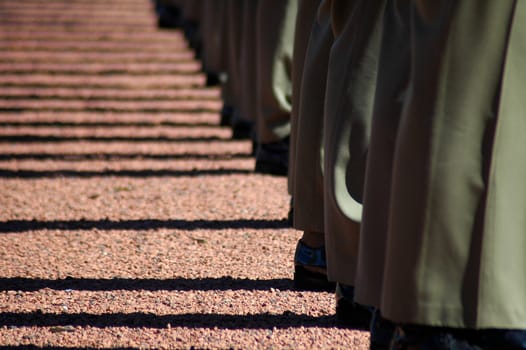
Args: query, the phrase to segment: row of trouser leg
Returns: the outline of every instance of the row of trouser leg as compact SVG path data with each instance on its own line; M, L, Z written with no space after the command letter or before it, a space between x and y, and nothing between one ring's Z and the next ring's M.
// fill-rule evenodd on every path
M327 273L330 280L353 286L357 259L361 216L360 191L359 185L364 173L368 133L367 118L372 106L375 84L376 63L374 51L377 47L377 33L374 29L378 21L382 3L369 9L360 1L315 1L319 8L310 31L310 37L305 55L298 106L298 115L293 124L294 142L294 167L291 171L292 195L294 199L294 227L300 230L324 233L327 256ZM364 37L362 48L348 43L354 40L357 27L369 29L374 38ZM353 11L368 10L360 19L363 23L353 23ZM353 82L359 82L360 89L350 89Z
M357 301L378 307L395 322L456 327L524 328L524 302L513 291L523 291L522 277L503 266L524 266L520 253L506 254L520 245L524 227L521 220L515 220L499 199L513 197L513 189L523 189L519 176L505 176L505 170L517 167L520 175L526 167L512 162L514 150L522 149L519 134L524 124L515 119L524 102L518 93L525 70L519 62L526 52L524 44L526 5L513 1L477 3L467 0L456 4L448 0L431 6L420 1L406 2L388 1L384 16L383 3L331 1L335 11L331 18L335 42L322 35L323 19L320 15L312 30L304 64L298 113L293 122L294 148L294 178L290 180L295 206L295 226L300 229L323 230L325 234L329 279L357 284ZM326 48L315 49L317 42L331 46L327 64L321 67L310 62L322 62ZM325 109L321 119L312 103L323 95ZM318 87L311 92L313 83L326 75L326 94ZM360 227L361 202L365 202L364 227ZM462 57L475 57L481 60L476 64ZM504 274L509 277L510 284L497 276ZM457 255L447 257L453 246ZM491 68L477 73L477 67ZM490 205L481 208L481 199ZM498 313L491 305L499 305ZM503 237L498 232L511 233Z
M293 195L294 187L296 176L295 172L296 168L295 162L296 160L296 145L298 137L297 132L299 114L300 96L301 87L303 75L304 62L309 41L311 29L316 15L319 4L319 0L299 0L295 28L295 32L293 52L293 58L291 74L292 82L291 117L290 150L289 155L288 190L290 195Z
M518 150L524 149L523 133L526 125L521 118L526 102L523 96L526 70L521 62L526 54L526 4L521 1L443 1L432 3L414 1L409 4L389 0L385 17L376 100L373 118L364 205L364 223L357 280L358 299L381 308L385 316L397 322L460 328L526 328L526 283L521 272L526 264L523 254L525 223L516 209L524 206L524 158L516 157Z
M297 4L297 0L270 0L266 1L250 0L195 0L191 2L177 0L184 15L193 20L197 15L200 35L203 39L201 56L203 60L203 69L208 73L226 72L227 79L222 83L222 97L231 114L231 122L234 128L239 124L254 126L252 136L258 144L267 144L287 140L290 134L291 90L291 75L293 44Z
M526 100L518 95L524 74L520 58L524 50L525 5L520 1L441 0L434 3L388 0L384 13L384 2L328 0L322 2L310 32L300 77L291 61L296 1L225 1L226 16L220 33L231 33L217 40L225 55L218 66L227 71L232 85L225 89L225 99L239 110L239 118L255 121L258 141L263 144L279 141L290 135L290 112L294 114L291 191L295 199L295 226L303 230L322 231L325 235L329 279L357 285L357 300L381 308L393 321L460 327L525 327L525 309L523 279L511 266L524 266L521 256L523 220L504 203L511 199L514 208L521 208L524 196L513 196L522 191L525 166L514 155L520 148L524 123L516 116ZM292 77L301 84L297 108L293 108ZM183 11L191 13L198 0L191 5L182 0ZM444 263L442 251L453 251L451 259ZM472 285L468 272L483 277ZM245 17L254 12L255 26ZM509 168L516 169L512 176L502 171ZM359 223L362 219L362 201L365 205L362 228ZM432 169L420 174L416 169ZM476 56L477 61L463 59ZM308 1L300 1L301 9Z
M526 313L523 253L524 244L523 195L525 165L520 153L525 127L521 117L525 100L519 92L525 81L523 66L526 11L523 1L458 0L406 1L327 0L309 5L319 6L306 40L295 29L309 27L294 19L296 1L222 1L222 24L201 27L201 38L211 38L210 28L222 27L211 46L220 47L222 58L215 60L212 48L204 47L205 70L225 70L230 78L223 88L225 100L238 111L234 119L254 122L258 142L263 145L292 137L289 189L295 200L295 227L325 234L328 279L356 286L356 300L380 308L386 317L396 322L452 327L525 328ZM195 4L208 1L193 0L193 5L181 0L183 11L190 15ZM306 14L309 1L299 1L299 10ZM292 63L292 43L295 34L297 51Z

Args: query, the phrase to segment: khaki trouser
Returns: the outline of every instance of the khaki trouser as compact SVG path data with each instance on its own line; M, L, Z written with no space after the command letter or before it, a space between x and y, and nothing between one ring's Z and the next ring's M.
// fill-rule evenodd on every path
M526 207L526 127L524 94L526 78L526 2L506 0L442 0L438 1L389 1L386 12L366 180L364 210L356 293L357 300L380 307L384 316L396 322L451 327L526 329L526 254L526 217L523 212Z
M366 162L373 102L376 89L376 79L380 33L381 16L384 2L363 0L354 1L334 0L332 11L334 33L337 37L330 53L324 124L324 182L325 238L327 254L328 279L354 285L360 233L362 191Z
M219 73L225 70L226 63L224 62L222 52L225 39L224 29L223 31L225 12L225 4L226 0L200 0L203 1L201 19L201 29L203 37L202 51L203 70L207 72Z
M240 108L240 118L247 121L255 122L257 113L256 99L257 95L256 91L257 87L257 68L256 41L256 32L255 20L257 13L259 0L244 0L244 4L242 16L241 44L240 61L241 97Z
M240 66L241 48L242 17L244 0L226 0L226 13L223 30L225 31L226 41L224 49L224 58L225 66L228 77L226 82L223 86L222 93L225 104L234 107L236 111L239 111L241 100L241 70Z
M294 227L299 230L324 233L324 205L323 171L321 161L324 104L325 98L325 82L327 78L327 73L329 54L333 39L330 21L330 1L325 0L320 2L316 18L311 26L310 36L305 56L299 104L296 123L295 158L294 162L296 178L294 182L293 194L294 202Z
M327 257L327 270L329 279L353 286L357 260L361 207L357 200L361 200L361 191L356 181L348 184L347 179L363 179L368 133L368 123L370 119L375 86L379 32L377 28L382 7L382 2L369 5L364 1L325 0L320 4L317 19L312 29L304 63L299 111L295 125L295 159L293 188L295 228L306 231L325 233ZM325 88L323 81L327 81L327 92ZM333 45L333 34L337 39Z
M295 165L298 117L304 62L310 35L313 23L315 21L318 7L321 0L299 0L298 5L298 12L296 20L293 54L292 74L292 95L291 118L291 127L290 142L289 159L288 188L289 194L293 195L295 176Z
M297 11L297 0L266 0L258 2L258 11L256 20L257 32L257 106L258 110L257 119L257 126L258 142L263 143L277 142L290 135L291 89L291 72L294 32L294 28Z
M183 14L185 18L186 19L199 22L201 13L201 8L203 1L204 0L182 0L180 2L183 12Z

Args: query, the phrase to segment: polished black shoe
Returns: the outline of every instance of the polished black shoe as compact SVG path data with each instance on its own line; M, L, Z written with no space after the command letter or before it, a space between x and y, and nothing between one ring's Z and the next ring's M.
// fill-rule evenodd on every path
M396 330L396 325L392 322L382 317L380 312L377 308L373 313L370 328L370 350L389 350L390 346Z
M354 287L341 284L337 282L335 295L336 299L336 319L339 326L349 328L360 330L369 330L372 316L372 308L354 302Z
M500 329L488 329L480 331L480 342L485 350L522 350L526 349L526 330Z
M294 227L294 201L292 195L290 201L288 216L287 217L287 223L292 227Z
M297 243L294 260L295 267L294 278L294 286L296 290L324 291L333 292L336 284L328 281L327 274L320 271L313 271L312 268L316 268L321 270L326 269L326 262L325 247L313 248L305 245L301 240Z
M481 334L479 331L463 329L456 329L435 327L417 326L398 326L395 331L390 350L483 350L487 349L479 344ZM502 349L507 349L503 347Z
M182 26L185 36L190 47L190 48L195 49L197 48L200 42L199 33L199 25L197 21L187 19L183 21Z
M223 105L223 106L220 113L221 120L220 118L220 126L230 126L233 116L234 112L234 108L232 106L228 105Z
M232 123L232 139L237 140L244 140L251 139L253 130L253 123L245 120L237 120Z
M256 154L256 160L255 171L256 173L280 176L287 176L288 172L289 150L289 138L287 138L278 142L262 144L260 144Z
M162 29L175 29L181 27L182 21L181 11L178 7L165 5L158 2L156 7L158 27Z
M226 80L226 73L220 72L221 73L213 72L206 72L206 86L208 87L212 87L217 86L225 82Z

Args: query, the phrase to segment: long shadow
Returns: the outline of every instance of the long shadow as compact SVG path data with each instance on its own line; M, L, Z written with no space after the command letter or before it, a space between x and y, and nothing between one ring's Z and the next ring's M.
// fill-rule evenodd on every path
M36 311L34 312L22 313L6 312L0 313L0 327L40 327L73 326L102 328L115 327L144 328L164 329L168 327L207 328L232 329L271 329L275 328L282 329L294 327L308 327L329 328L336 327L336 320L334 316L312 316L286 311L282 314L249 314L245 315L192 313L169 315L157 315L150 313L137 312L133 313L117 313L95 314L86 313L66 314L55 314Z
M106 220L64 220L50 221L28 220L18 220L0 221L0 233L17 233L29 231L46 230L62 230L66 231L79 230L90 230L94 229L106 231L113 230L147 230L166 229L189 230L198 230L202 229L213 230L236 229L281 229L290 227L286 219L278 220L245 219L231 220L161 220L149 219L147 220L124 220L120 221Z
M50 107L46 108L45 106L25 107L19 106L21 107L0 107L0 114L7 113L36 112L34 111L43 112L95 112L106 113L110 112L115 113L126 113L130 112L130 109L114 107L95 107L85 106L77 108L61 107ZM219 110L212 108L204 108L200 107L198 108L156 108L134 108L132 112L149 113L186 113L191 114L207 112L214 113L218 113Z
M203 169L181 170L171 170L167 169L157 170L102 170L98 171L82 170L22 170L0 169L0 178L25 178L29 179L42 178L54 178L58 177L75 178L110 177L126 177L139 178L162 177L183 177L206 176L218 176L238 174L250 174L254 171L243 169Z
M264 291L272 288L282 290L293 290L292 280L288 279L278 279L260 280L233 278L226 276L218 278L208 278L188 279L184 278L162 279L142 279L120 278L104 279L82 278L76 278L70 277L63 279L38 279L17 277L9 278L0 278L0 291L15 291L32 292L47 288L54 290L97 291L109 291L120 290L135 291L139 290L156 291L192 291L196 290L203 291L248 290L259 290Z
M6 345L4 346L0 345L0 350L40 350L44 349L67 350L139 350L142 348L124 347L113 347L109 348L93 347L72 347L60 346L50 345L46 346L26 345Z
M58 128L65 127L71 128L76 127L81 128L106 127L110 128L129 127L158 127L158 126L195 128L204 127L211 127L222 128L219 124L218 126L219 121L202 122L162 121L157 123L155 122L140 121L106 122L78 122L56 121L0 121L0 127L54 127Z
M164 143L195 142L211 142L215 141L228 142L238 142L240 141L229 137L210 136L206 137L179 137L157 136L75 136L31 135L0 135L0 143L33 143L56 142L88 141L99 142L160 142Z
M216 102L219 96L209 95L205 95L201 96L197 95L164 96L154 95L135 95L131 94L127 96L121 96L109 93L106 95L102 94L84 95L81 93L77 94L65 95L58 93L51 93L41 94L38 92L26 92L18 94L13 94L6 93L0 90L0 95L4 101L37 100L59 99L65 101L76 101L80 99L83 101L95 101L99 102L106 101L139 102L146 101L158 101L162 102L167 101L171 102L182 101ZM96 73L102 75L120 74L113 71L108 71L106 72ZM42 74L34 71L29 71L21 74L27 75L32 74ZM68 75L67 71L54 74L63 74ZM13 71L10 71L10 74L18 74ZM132 76L138 73L131 73Z
M0 345L0 350L40 350L44 349L67 350L139 350L142 348L124 347L113 347L109 348L93 347L72 347L60 346L50 345L46 346L26 345L6 345L4 346Z
M211 154L188 153L174 154L152 154L130 153L90 153L78 154L56 153L6 153L0 154L0 161L17 160L52 160L75 161L106 160L121 160L140 159L163 160L171 161L172 160L190 159L197 160L226 160L243 158L243 159L253 157L248 153L235 152L237 153Z
M49 70L42 68L31 70L19 69L13 68L15 69L9 69L9 74L24 76L29 76L32 74L45 74L51 76L76 76L80 75L83 76L87 74L94 76L117 76L126 75L131 77L147 75L152 73L159 74L186 76L194 76L200 74L200 70L188 70L173 68L175 69L165 69L157 71L148 70L148 69L143 70L129 71L125 69L107 69L95 71L87 71L63 70ZM26 98L33 98L30 96L23 96ZM65 98L68 99L75 99L73 98Z
M86 82L79 83L73 82L61 82L59 83L53 83L52 87L57 88L80 89L78 88L99 89L117 89L128 90L135 89L135 87L125 84L106 82L102 83ZM1 87L8 88L49 88L51 83L43 82L23 82L13 81L11 82L3 82ZM156 86L148 86L144 88L170 89L172 90L183 89L191 89L195 88L199 89L203 87L201 82L188 82L183 84L160 84ZM80 60L75 60L75 63L93 63L95 60L88 57ZM135 58L134 62L140 63L145 62L150 62L151 58L147 57L145 58ZM7 108L2 110L5 112L20 112L21 110L14 108ZM171 62L170 58L164 58L154 58L158 62ZM177 61L180 62L191 62L184 58ZM5 62L4 58L0 56L0 62ZM42 60L44 59L38 56L37 60ZM56 57L52 53L49 57ZM66 57L66 61L73 62L73 60L68 60ZM123 60L127 60L126 56Z

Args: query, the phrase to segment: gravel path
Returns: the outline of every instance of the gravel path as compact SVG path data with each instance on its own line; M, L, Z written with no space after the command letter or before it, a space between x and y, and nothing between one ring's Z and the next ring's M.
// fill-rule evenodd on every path
M203 86L205 79L179 31L157 31L149 0L24 0L0 0L0 349L143 349L238 348L243 349L368 348L368 334L335 326L334 297L329 293L297 291L292 289L293 253L299 233L287 227L288 198L285 178L255 175L250 142L230 140L231 130L219 127L220 91Z

